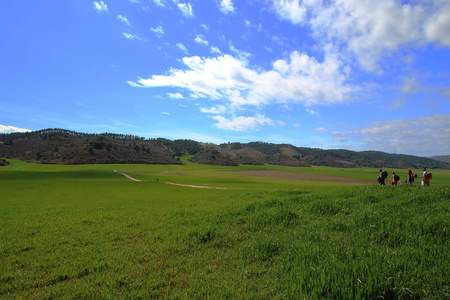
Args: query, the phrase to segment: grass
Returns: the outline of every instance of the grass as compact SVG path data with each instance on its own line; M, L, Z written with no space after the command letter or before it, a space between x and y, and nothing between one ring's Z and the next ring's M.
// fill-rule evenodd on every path
M449 282L449 198L448 171L436 170L430 187L413 186L343 185L266 179L219 171L215 167L190 164L186 166L98 165L71 166L37 165L12 160L11 166L0 168L0 297L7 299L96 298L167 299L445 299L450 297ZM304 168L332 175L348 173L360 178L378 173L373 169L362 169ZM198 189L164 184L165 181L199 185L236 187L240 189ZM133 182L111 170L124 171L144 182ZM290 171L304 171L300 168Z

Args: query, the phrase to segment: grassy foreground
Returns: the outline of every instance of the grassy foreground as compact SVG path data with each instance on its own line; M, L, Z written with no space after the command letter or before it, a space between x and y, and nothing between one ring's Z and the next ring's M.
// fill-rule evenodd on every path
M0 297L7 299L95 298L254 299L444 299L450 298L449 228L450 190L448 184L437 184L427 187L402 185L398 186L316 184L252 178L228 172L215 171L189 166L185 169L173 166L57 166L35 165L14 161L11 165L0 169ZM198 189L164 184L164 180L196 184L200 182L231 189ZM114 172L112 168L121 168L144 182L133 182ZM330 172L338 174L341 170L323 169L323 173Z

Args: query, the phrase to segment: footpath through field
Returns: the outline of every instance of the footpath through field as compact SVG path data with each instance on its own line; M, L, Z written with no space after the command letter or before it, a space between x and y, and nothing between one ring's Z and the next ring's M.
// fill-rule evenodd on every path
M364 184L374 184L377 182L375 180L371 180L352 178L338 176L319 174L303 173L289 172L273 170L248 170L244 171L231 171L237 173L251 176L268 178L290 180L306 181L323 182L343 183Z
M120 174L133 181L140 182L143 180L136 179L132 177L125 173L119 172L116 170L114 170L112 171Z

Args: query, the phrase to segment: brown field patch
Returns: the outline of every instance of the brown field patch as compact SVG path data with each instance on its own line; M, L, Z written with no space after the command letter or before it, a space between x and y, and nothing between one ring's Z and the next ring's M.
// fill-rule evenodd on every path
M360 179L344 177L329 175L320 174L302 173L289 172L272 170L249 170L245 171L231 171L237 173L251 176L268 178L290 180L306 181L323 182L343 183L362 184L376 184L375 180Z

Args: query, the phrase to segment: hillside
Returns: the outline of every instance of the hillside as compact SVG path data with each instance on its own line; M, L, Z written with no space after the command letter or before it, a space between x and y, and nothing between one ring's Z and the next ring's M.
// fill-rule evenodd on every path
M261 165L267 164L289 166L303 166L362 167L391 168L406 168L417 169L425 167L430 168L450 169L450 163L433 159L408 155L392 154L376 151L366 151L358 152L340 149L336 150L327 150L294 146L289 144L276 144L260 142L215 144L206 144L190 140L170 140L162 138L146 139L138 136L106 133L100 134L81 133L62 129L46 129L38 131L23 133L0 134L0 157L17 159L31 162L57 164L135 163L144 164L183 164L176 157L184 155L191 155L189 161L201 164L235 166L240 164Z
M450 163L450 155L445 155L441 156L436 156L430 157L435 160L444 162L449 163Z
M244 143L232 143L217 145L208 144L206 149L191 158L190 161L198 163L209 164L216 164L216 160L210 156L210 160L205 154L214 150L216 158L220 153L222 161L225 156L229 158L228 164L234 163L239 164L268 164L290 166L325 166L346 168L347 167L404 168L419 169L424 167L431 168L435 168L450 169L450 164L432 159L408 155L396 154L392 154L376 151L366 151L358 152L340 149L336 150L329 150L301 147L297 147L287 144L275 144L259 142Z
M87 134L59 129L48 129L27 133L16 133L4 135L0 135L0 139L3 143L0 146L0 157L12 158L36 163L59 164L106 164L110 163L153 164L182 164L179 160L175 158L174 152L159 142L152 140L145 140L141 138L129 135L103 134Z

